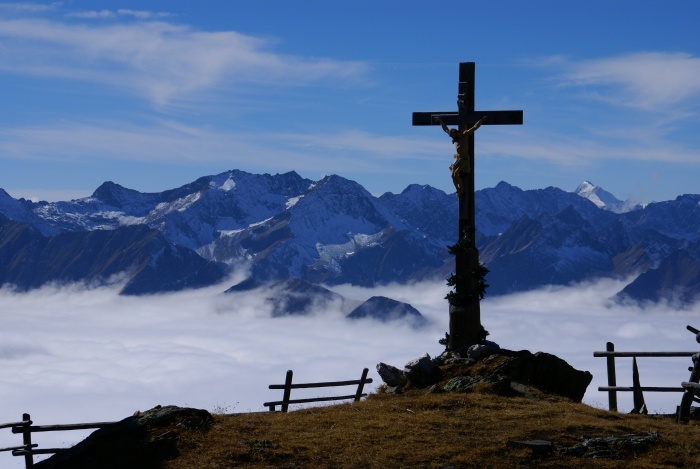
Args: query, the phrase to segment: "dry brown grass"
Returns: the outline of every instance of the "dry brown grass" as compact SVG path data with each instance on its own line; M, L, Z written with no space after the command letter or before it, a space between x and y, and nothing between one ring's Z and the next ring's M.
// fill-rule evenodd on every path
M681 426L666 418L618 414L555 398L539 400L500 397L489 394L428 394L414 390L403 395L372 394L365 402L306 409L286 413L255 413L217 416L215 426L206 434L192 434L179 443L180 457L166 464L166 469L219 468L245 467L368 468L443 468L451 466L458 468L566 467L623 467L648 468L671 467L700 467L700 427L696 424ZM582 443L582 437L604 437L657 431L660 438L650 447L634 451L628 450L612 459L583 458L556 452L545 456L534 454L530 449L506 447L506 440L549 440L558 448L570 447Z

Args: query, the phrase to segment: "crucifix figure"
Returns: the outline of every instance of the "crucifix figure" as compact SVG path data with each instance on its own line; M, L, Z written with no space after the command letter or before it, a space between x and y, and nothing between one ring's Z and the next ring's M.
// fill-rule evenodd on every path
M464 190L461 180L462 180L461 173L465 171L469 172L471 159L468 152L469 144L469 136L477 130L488 118L488 116L482 117L475 125L468 129L463 131L455 129L449 129L442 121L439 116L435 116L434 120L440 124L445 132L451 137L456 149L454 156L455 162L449 167L456 191L456 195L459 197L463 194Z
M448 297L450 301L450 316L448 349L458 353L464 353L469 347L482 341L486 333L480 321L480 300L483 295L484 284L479 282L477 273L483 271L478 256L475 239L474 164L474 132L482 125L517 125L523 123L523 111L475 111L475 63L469 62L459 64L458 108L457 112L413 112L413 125L423 126L430 125L439 125L452 137L456 147L455 161L450 167L459 200L459 221L458 241L453 250L456 258L456 271L452 278L456 292ZM456 125L459 129L449 129L447 125Z

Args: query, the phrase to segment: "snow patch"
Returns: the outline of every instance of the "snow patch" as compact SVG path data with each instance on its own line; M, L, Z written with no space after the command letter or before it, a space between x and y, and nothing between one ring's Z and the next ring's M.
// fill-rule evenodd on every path
M129 226L131 225L146 224L145 217L128 216L121 214L116 217L121 227L122 226Z
M295 197L289 198L286 202L286 209L289 209L298 203L300 199L304 197L304 195L300 195Z
M362 250L379 245L383 234L381 231L371 235L359 233L354 235L348 234L351 238L347 243L339 244L327 244L317 243L316 248L319 255L319 263L327 266L336 273L340 273L340 268L339 261L349 257Z
M266 219L259 222L253 223L248 226L248 228L251 228L261 226L272 220L273 217L270 217Z
M231 175L224 183L221 187L220 189L225 192L235 189L236 185L235 181L233 180L233 176Z
M235 236L235 235L245 230L242 229L238 229L234 230L219 230L218 232L221 238L222 237L230 237Z
M156 218L176 211L183 212L186 210L200 199L202 195L200 192L197 192L171 202L167 202L159 203L149 215L149 218Z

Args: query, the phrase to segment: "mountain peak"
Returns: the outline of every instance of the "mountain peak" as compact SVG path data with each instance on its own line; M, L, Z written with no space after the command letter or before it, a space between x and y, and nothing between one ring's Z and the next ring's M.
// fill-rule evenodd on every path
M617 213L623 213L634 209L638 206L628 201L624 202L616 198L614 195L589 181L585 180L577 187L574 193L590 201L600 208Z
M120 208L123 203L125 198L127 198L132 194L139 194L138 192L124 187L111 181L106 181L94 191L91 197L96 199L108 205Z
M415 308L412 305L395 300L382 296L373 296L352 311L346 318L357 319L369 318L384 322L404 319L409 321L415 326L421 326L427 323L426 318Z
M512 188L516 187L504 181L501 181L494 187L502 189L511 188Z

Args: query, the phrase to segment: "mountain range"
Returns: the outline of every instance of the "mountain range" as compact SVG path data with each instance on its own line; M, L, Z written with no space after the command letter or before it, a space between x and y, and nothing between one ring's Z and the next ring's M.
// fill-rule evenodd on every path
M234 170L201 178L181 187L157 193L143 193L106 181L88 198L58 202L35 202L14 198L0 188L0 283L25 291L48 283L124 281L123 294L145 294L211 285L223 281L233 268L246 267L252 279L260 284L298 279L313 286L349 283L368 287L391 282L409 282L450 276L454 262L446 247L456 242L458 198L426 185L411 185L399 194L372 195L358 183L333 174L315 182L293 172L273 175ZM503 182L475 193L477 240L481 261L489 268L487 295L500 295L551 285L563 285L606 277L634 279L616 295L616 301L672 301L680 305L692 303L700 293L700 195L684 194L673 200L643 205L622 201L588 181L571 193L554 187L527 191Z

